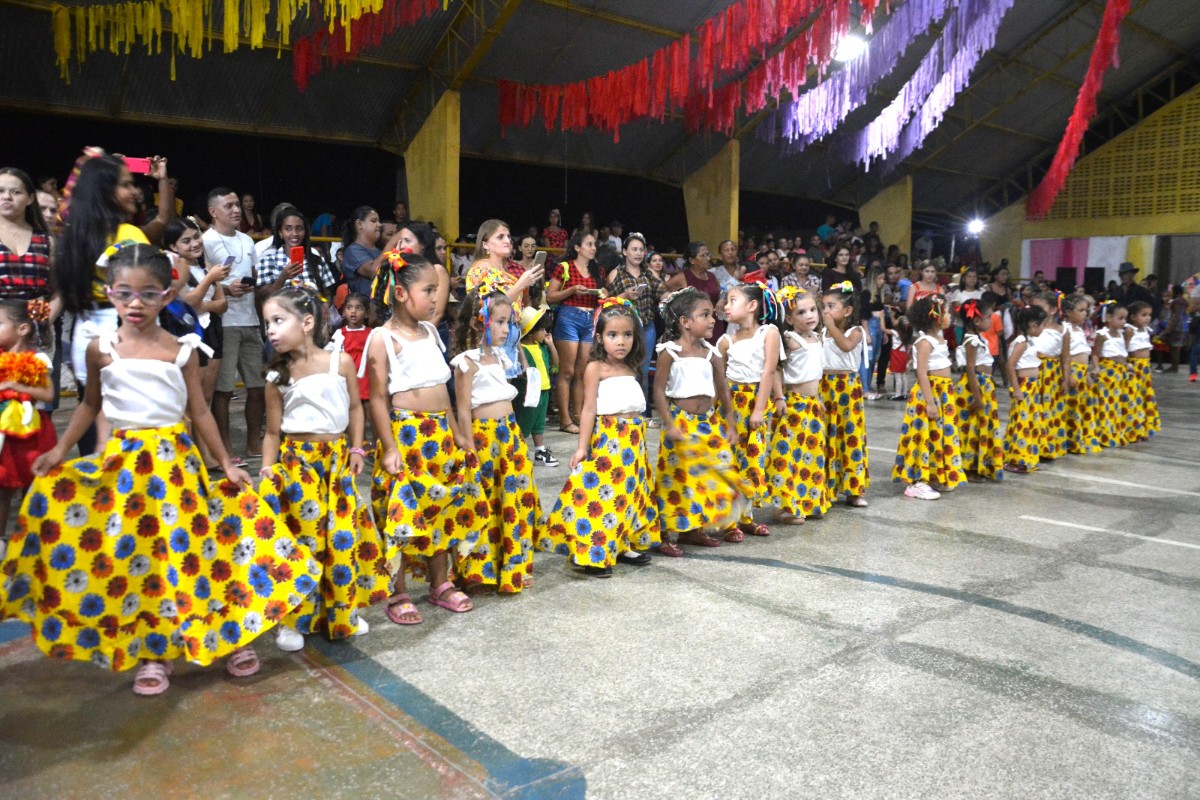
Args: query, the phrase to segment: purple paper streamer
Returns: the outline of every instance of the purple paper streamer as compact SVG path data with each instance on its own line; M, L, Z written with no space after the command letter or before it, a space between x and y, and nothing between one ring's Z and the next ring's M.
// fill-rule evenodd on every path
M869 166L873 159L890 156L889 163L892 167L911 154L942 121L945 113L969 82L971 74L986 51L993 49L998 29L1015 0L965 0L947 22L941 36L892 103L864 129L846 139L841 148L843 160Z
M872 39L866 51L847 63L826 81L783 106L779 115L783 121L783 135L789 150L798 151L833 132L848 115L865 103L871 90L892 71L911 43L926 32L932 24L958 5L959 0L909 0L893 13L886 26ZM778 128L759 125L760 138L773 142Z

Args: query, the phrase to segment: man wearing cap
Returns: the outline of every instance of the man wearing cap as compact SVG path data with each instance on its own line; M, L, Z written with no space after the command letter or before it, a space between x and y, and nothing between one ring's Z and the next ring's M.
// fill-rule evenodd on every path
M1155 296L1142 286L1135 282L1134 277L1139 270L1130 262L1123 262L1119 268L1120 284L1114 293L1114 299L1120 304L1127 307L1130 303L1140 301L1145 302L1153 308L1156 302Z

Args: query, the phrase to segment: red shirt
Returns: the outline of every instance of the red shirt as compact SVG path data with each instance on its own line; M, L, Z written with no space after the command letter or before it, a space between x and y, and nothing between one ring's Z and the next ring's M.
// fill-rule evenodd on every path
M366 341L370 332L370 328L366 327L359 330L351 330L347 328L339 329L342 336L342 348L344 352L351 356L356 368L361 366L364 355ZM369 400L369 376L365 374L358 379L361 400Z
M575 285L594 290L600 288L595 280L591 277L590 273L585 273L587 277L581 277L578 267L572 262L563 262L559 265L560 271L558 276L560 280L565 277L565 281L560 288L565 289ZM594 310L599 305L599 297L594 294L574 294L563 300L561 304L573 306L587 310Z

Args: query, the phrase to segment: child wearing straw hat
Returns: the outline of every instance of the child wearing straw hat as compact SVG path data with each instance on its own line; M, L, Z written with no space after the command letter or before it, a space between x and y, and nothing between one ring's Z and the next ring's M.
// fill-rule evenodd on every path
M551 371L557 371L558 357L550 332L550 322L546 315L546 309L526 306L520 313L521 343L528 364L540 374L541 392L537 406L528 407L518 403L515 408L518 426L523 435L531 436L534 444L533 461L535 465L554 467L559 463L545 444L544 436L551 385ZM518 386L522 391L526 387Z

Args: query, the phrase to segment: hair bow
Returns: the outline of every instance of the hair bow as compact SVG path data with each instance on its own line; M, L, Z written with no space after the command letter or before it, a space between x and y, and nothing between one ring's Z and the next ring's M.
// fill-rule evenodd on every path
M40 324L48 321L51 314L51 308L49 303L43 299L37 298L28 301L26 305L28 315L33 322Z
M636 308L631 301L618 295L610 295L600 301L594 315L594 324L604 310L621 307L627 308L632 316L639 319Z
M287 281L285 285L294 289L306 291L322 302L326 302L325 298L320 295L319 287L311 281L297 276Z
M382 264L372 283L371 290L372 298L379 295L377 289L382 284L386 289L380 298L385 307L390 307L393 301L396 281L395 274L409 264L400 250L388 250L383 254L385 262L388 268L384 270Z
M1109 307L1117 305L1117 301L1109 298L1108 300L1100 301L1100 318L1102 322L1107 322L1107 314Z
M117 254L121 249L131 246L135 246L139 243L131 239L126 239L115 243L106 248L96 262L96 266L102 268L106 268L111 258Z
M978 301L974 299L970 299L962 304L961 308L965 319L972 320L982 316L979 307Z
M855 290L851 281L847 280L831 285L828 291L833 292L851 293Z
M929 314L929 319L935 319L941 315L943 299L941 295L933 295L931 298L931 306Z
M796 300L808 294L807 290L801 287L792 285L788 285L781 288L775 295L782 304L790 304Z

